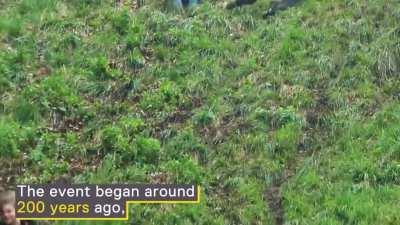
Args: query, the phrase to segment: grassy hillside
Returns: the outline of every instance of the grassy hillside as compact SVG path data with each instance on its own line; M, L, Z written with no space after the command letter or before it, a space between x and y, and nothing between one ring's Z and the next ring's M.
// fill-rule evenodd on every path
M0 0L0 184L10 187L16 183L47 183L63 177L79 183L121 183L126 182L199 183L202 187L202 202L198 205L136 205L131 207L129 224L154 225L224 224L263 225L307 225L372 224L389 225L400 224L400 12L400 2L396 0L310 0L264 20L262 14L269 4L268 0L231 11L224 10L222 1L208 1L191 11L167 12L158 1L147 1L144 7L137 9L132 1L88 0L57 1L53 0Z

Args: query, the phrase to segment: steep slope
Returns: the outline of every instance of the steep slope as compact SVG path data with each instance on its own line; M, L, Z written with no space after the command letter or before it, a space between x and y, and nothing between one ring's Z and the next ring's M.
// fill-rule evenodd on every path
M131 207L131 224L381 224L399 224L400 145L400 78L400 3L394 0L308 1L265 20L261 16L271 1L259 1L255 4L226 12L217 1L207 1L191 12L167 12L154 0L139 9L130 1L73 0L69 1L41 0L0 1L0 151L2 186L11 186L17 182L51 182L67 175L76 182L104 183L113 182L131 182L200 183L204 192L200 205L136 205Z

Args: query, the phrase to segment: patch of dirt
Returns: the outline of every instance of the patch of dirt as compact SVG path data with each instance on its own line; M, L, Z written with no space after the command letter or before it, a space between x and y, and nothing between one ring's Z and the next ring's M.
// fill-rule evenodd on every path
M271 186L267 188L264 194L264 198L267 202L270 212L274 219L276 225L281 225L285 224L285 211L283 203L284 199L281 192L282 190L282 186L287 183L289 179L295 175L299 167L300 166L304 165L304 160L306 156L313 152L313 151L308 148L309 145L304 140L299 143L297 154L290 160L286 162L286 166L282 174L275 180ZM334 110L330 104L327 96L323 88L318 88L316 91L316 96L317 98L316 105L312 107L306 111L305 116L307 123L307 127L304 131L304 136L312 139L317 135L324 131L323 122L324 118L328 115Z
M284 213L283 200L280 189L281 189L281 184L275 184L266 190L265 195L265 199L267 200L269 209L273 216L276 225L283 225L284 223Z
M0 169L0 190L3 189L9 189L15 186L16 180L24 171L24 166L20 159L17 159L9 161L5 160L0 160L0 165L2 165Z
M272 215L276 225L283 225L285 222L285 212L283 204L284 197L282 196L281 189L284 184L293 176L295 175L296 167L298 165L303 161L303 154L298 154L292 161L287 164L290 165L286 167L282 175L278 178L276 180L270 187L268 187L264 194L264 199L266 199L270 212Z
M264 194L264 198L267 202L269 210L272 215L276 225L281 225L285 224L285 212L283 203L284 199L281 192L282 187L291 177L295 175L296 171L296 165L301 165L304 158L304 154L308 153L305 151L298 151L298 155L290 162L287 164L292 166L289 166L285 169L283 173L271 186L267 188Z
M75 118L65 117L63 114L56 111L52 111L50 114L50 125L47 129L48 131L53 132L57 132L64 133L68 131L80 131L83 127L84 126L83 121L79 118Z

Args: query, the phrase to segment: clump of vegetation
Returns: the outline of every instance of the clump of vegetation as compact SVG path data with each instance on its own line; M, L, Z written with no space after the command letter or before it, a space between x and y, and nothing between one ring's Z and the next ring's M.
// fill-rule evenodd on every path
M136 140L136 144L138 148L138 154L140 158L143 162L150 163L157 163L160 153L161 148L160 143L157 139L152 138L148 138L140 137Z
M7 158L9 159L18 156L20 150L18 145L19 141L19 137L17 133L17 129L16 124L8 123L2 120L0 122L0 157L3 158Z
M211 124L215 119L215 114L211 108L206 108L201 110L200 110L194 115L193 120L195 124L201 126L205 126Z
M111 125L104 128L102 131L101 140L102 138L102 145L104 149L105 152L115 152L119 153L127 151L129 151L130 147L129 139L126 137L121 128L117 127L115 127Z

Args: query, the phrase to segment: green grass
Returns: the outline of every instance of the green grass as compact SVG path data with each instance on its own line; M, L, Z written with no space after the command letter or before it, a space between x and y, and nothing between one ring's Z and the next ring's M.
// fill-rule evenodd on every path
M159 1L147 1L145 6L137 10L128 6L116 7L113 1L82 0L64 1L21 0L0 2L0 162L11 162L13 168L27 168L24 174L8 174L18 179L7 184L47 182L68 175L76 182L87 183L130 182L158 182L150 174L161 174L162 182L179 183L198 182L202 187L202 202L198 205L136 205L131 207L130 224L275 224L275 210L270 208L265 193L280 180L285 224L399 224L400 170L400 78L400 4L396 0L308 1L263 20L262 13L269 6L270 0L260 0L256 4L229 11L223 9L221 1L207 1L191 11L172 12L165 9ZM70 169L73 162L79 162L79 170Z

